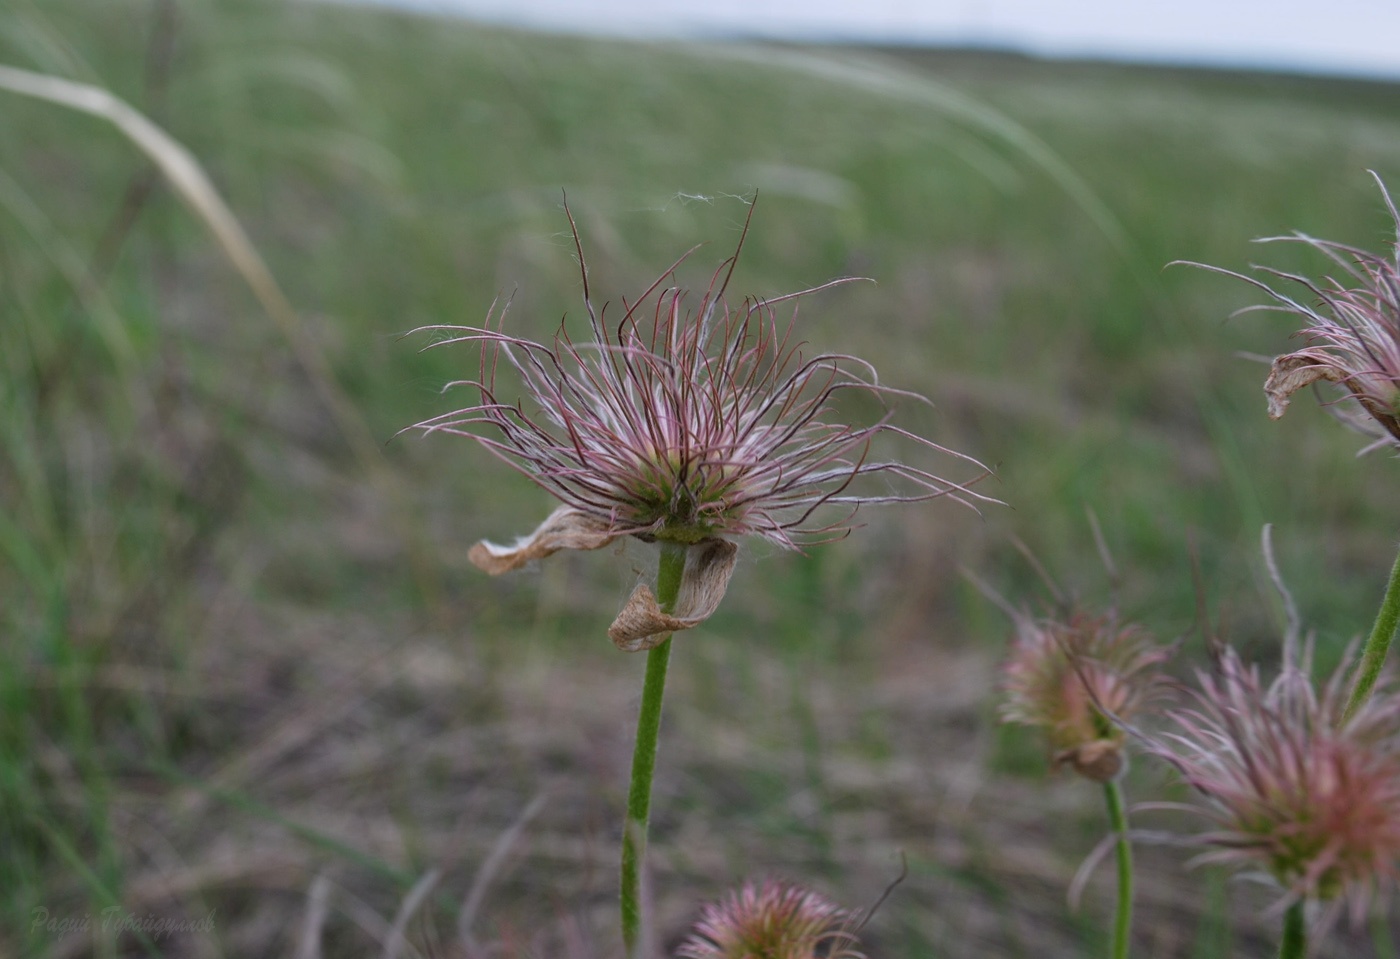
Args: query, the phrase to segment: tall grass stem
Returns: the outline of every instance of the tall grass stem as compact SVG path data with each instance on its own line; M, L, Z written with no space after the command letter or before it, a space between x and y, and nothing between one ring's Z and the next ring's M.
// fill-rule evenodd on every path
M1343 722L1349 720L1367 699L1378 679L1400 620L1400 553L1398 553L1373 629L1365 645L1357 670L1356 682L1344 713Z
M280 287L268 265L193 153L134 107L104 88L0 64L0 89L55 104L108 121L158 167L172 189L212 234L229 263L235 268L288 343L292 354L363 469L399 512L410 565L423 599L431 607L437 606L443 590L424 535L412 519L412 505L393 474L371 427L339 382L323 349L308 335L299 313Z
M641 921L641 873L646 851L649 814L665 685L670 655L671 639L667 638L648 652L642 699L639 712L626 815L622 839L621 884L620 902L622 934L628 959L635 957ZM656 594L658 604L664 612L673 613L684 572L687 548L681 544L661 542Z
M1104 789L1110 824L1117 837L1116 850L1118 897L1116 910L1111 954L1113 959L1126 959L1129 951L1133 900L1133 870L1131 846L1128 834L1125 806L1121 789L1116 779L1104 783Z

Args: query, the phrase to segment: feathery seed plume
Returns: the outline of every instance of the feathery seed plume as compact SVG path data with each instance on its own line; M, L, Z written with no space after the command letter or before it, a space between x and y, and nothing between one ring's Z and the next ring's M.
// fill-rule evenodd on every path
M1400 874L1400 695L1382 687L1348 719L1343 719L1346 700L1346 664L1317 692L1303 668L1286 660L1278 677L1266 687L1256 666L1243 664L1233 650L1225 649L1212 673L1201 672L1195 707L1169 713L1178 730L1156 738L1149 750L1169 762L1205 800L1204 806L1185 807L1208 818L1215 828L1194 838L1212 850L1195 860L1257 868L1284 889L1278 910L1300 900L1328 903L1329 921L1345 903L1358 921L1378 894L1393 889Z
M1233 271L1203 264L1192 264L1243 280L1265 292L1273 302L1240 311L1271 310L1293 314L1302 319L1303 326L1295 335L1306 341L1303 349L1276 357L1264 386L1271 419L1283 416L1295 392L1323 380L1337 385L1356 405L1336 408L1339 419L1376 440L1368 449L1400 445L1400 213L1379 177L1375 176L1397 235L1388 255L1377 254L1359 248L1298 233L1289 236L1264 238L1258 242L1302 242L1325 254L1340 270L1339 274L1318 280L1256 265L1260 273L1296 284L1309 294L1306 302L1279 290L1261 280Z
M1123 746L1126 733L1122 725L1159 694L1162 686L1157 667L1170 655L1167 649L1154 645L1146 631L1132 624L1119 624L1115 617L1075 611L1064 621L1048 618L1037 620L1021 612L1015 613L1016 638L1002 678L1006 698L1001 707L1003 721L1045 728L1056 762L1069 764L1078 774L1100 783L1116 778L1123 768Z
M769 878L760 884L749 882L720 901L705 905L689 936L676 951L677 959L864 959L854 929L854 915L806 887Z
M476 377L449 385L475 388L478 402L415 424L416 430L465 436L479 442L563 504L532 534L507 547L482 541L471 552L472 561L491 574L506 572L561 549L597 549L627 535L705 549L690 549L680 603L670 616L660 611L648 586L640 585L610 634L620 648L647 649L673 630L693 626L710 615L723 595L737 555L729 538L756 535L787 549L842 537L860 506L948 497L965 504L991 500L968 488L990 472L973 459L892 425L889 408L875 422L857 426L839 419L835 408L843 394L854 391L886 401L922 396L882 385L870 363L842 353L807 354L793 332L798 298L844 281L766 300L749 298L732 306L725 294L743 244L717 268L693 310L675 275L687 252L613 319L594 307L577 227L572 230L581 265L589 336L576 341L563 326L549 343L505 333L502 317L481 327L434 326L422 328L445 335L434 347L468 342L480 346ZM967 480L948 480L918 467L872 456L872 443L889 434L972 468ZM513 400L496 378L503 361L518 381L523 398ZM794 313L784 324L777 319L777 307L791 303Z

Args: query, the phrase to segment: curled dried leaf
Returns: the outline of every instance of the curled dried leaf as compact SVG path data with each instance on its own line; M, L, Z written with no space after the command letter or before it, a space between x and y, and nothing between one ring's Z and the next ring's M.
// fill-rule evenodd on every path
M470 562L489 574L498 575L518 569L534 560L541 559L563 549L592 550L607 546L619 537L605 520L565 505L557 509L532 533L518 539L512 546L504 546L483 540L475 544L469 552Z
M708 538L690 549L674 612L667 613L661 609L650 587L643 583L637 586L609 629L609 637L620 650L631 652L648 650L660 644L673 632L692 628L711 616L725 594L737 560L737 545L724 540Z

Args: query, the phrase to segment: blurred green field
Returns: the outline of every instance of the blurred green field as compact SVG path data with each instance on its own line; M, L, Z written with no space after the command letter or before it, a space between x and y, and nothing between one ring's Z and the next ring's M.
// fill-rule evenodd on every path
M719 615L675 645L651 843L656 943L673 946L701 900L767 871L808 881L853 907L872 903L908 858L909 875L867 926L872 956L1061 956L1102 955L1113 891L1107 871L1091 882L1080 913L1063 904L1068 879L1104 830L1096 790L1048 773L1034 737L996 725L995 672L1009 626L962 572L1032 605L1047 598L1019 540L1071 591L1104 602L1111 592L1086 515L1093 510L1122 572L1118 601L1127 614L1200 655L1193 555L1218 632L1263 661L1276 659L1281 618L1258 552L1261 525L1273 522L1280 565L1328 666L1369 624L1398 540L1392 457L1354 458L1362 443L1309 401L1270 423L1257 358L1288 348L1287 317L1229 313L1259 299L1243 284L1168 261L1323 270L1306 249L1247 241L1295 230L1376 249L1395 241L1369 168L1400 190L1400 89L1390 84L1036 61L994 54L629 43L542 36L319 2L12 0L0 12L0 63L106 87L160 123L204 164L301 316L298 356L209 236L134 147L103 122L0 90L0 956L378 956L404 931L399 955L614 956L615 852L642 660L614 652L604 629L652 557L645 546L554 559L533 572L491 581L466 562L473 541L525 533L551 508L546 496L469 442L396 433L452 406L439 387L475 369L470 349L421 351L417 325L480 322L496 297L511 297L510 327L538 339L581 311L580 282L561 197L577 217L598 300L632 296L695 242L694 282L731 251L755 191L758 205L734 288L771 296L850 274L873 278L804 301L801 330L814 347L872 359L886 383L927 394L935 408L902 407L896 422L994 466L983 516L943 502L868 512L850 540L798 555L750 545ZM1272 956L1267 893L1183 865L1182 849L1143 849L1137 942L1142 956ZM80 919L114 907L137 916L214 918L215 932L154 940L46 930L36 917ZM1395 956L1382 927L1332 936L1321 955ZM1171 793L1163 772L1140 762L1128 782L1130 800ZM546 802L491 869L492 851L537 795ZM328 387L348 399L349 424L323 401Z

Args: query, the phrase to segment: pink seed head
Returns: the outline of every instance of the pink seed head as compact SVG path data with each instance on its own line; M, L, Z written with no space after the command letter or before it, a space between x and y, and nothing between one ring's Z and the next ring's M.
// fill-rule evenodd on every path
M1003 674L1004 701L1001 707L1003 721L1044 728L1057 761L1070 763L1077 772L1098 782L1114 778L1122 768L1122 747L1126 734L1122 726L1158 695L1163 685L1157 667L1169 656L1169 651L1154 644L1145 630L1132 624L1121 624L1112 616L1074 612L1064 621L1016 615L1016 637Z
M864 959L852 927L854 916L814 891L780 880L768 879L757 885L750 881L720 901L705 905L689 936L677 950L676 955L684 959Z
M500 322L479 327L426 327L446 335L436 346L466 342L480 345L476 378L456 383L477 389L477 403L415 424L423 433L452 433L474 439L574 510L592 517L608 533L691 544L716 536L758 535L789 549L846 534L859 506L947 496L965 504L987 499L968 487L989 472L976 461L891 425L889 409L870 425L851 425L837 417L835 407L845 393L861 393L885 403L895 397L923 398L882 385L868 362L843 354L808 355L792 335L798 298L816 290L731 305L725 294L739 253L722 262L692 309L689 294L675 285L679 259L613 320L589 298L587 267L583 272L589 336L577 342L562 328L549 343L506 334ZM872 457L872 442L884 434L898 435L972 468L966 481L947 480L912 465ZM521 399L511 399L497 378L503 360L518 380ZM785 324L777 320L777 306L791 302L795 311Z
M1343 667L1319 693L1301 668L1287 663L1271 685L1263 685L1256 666L1246 667L1232 650L1226 650L1213 674L1201 673L1195 707L1171 712L1177 731L1157 739L1150 750L1170 762L1206 802L1196 810L1216 827L1194 839L1212 850L1197 859L1262 870L1286 890L1280 906L1304 899L1350 905L1353 917L1360 918L1378 893L1394 885L1400 865L1400 695L1381 687L1349 720L1343 720L1346 697Z
M1339 419L1378 440L1375 446L1400 445L1400 214L1382 182L1376 177L1398 238L1388 255L1380 255L1337 242L1320 240L1301 233L1265 239L1259 242L1293 241L1305 243L1326 255L1341 272L1317 280L1264 267L1255 267L1260 273L1298 285L1308 296L1298 299L1255 278L1215 267L1205 267L1247 281L1267 294L1274 302L1245 310L1270 310L1293 314L1302 319L1302 327L1295 335L1305 340L1305 348L1276 358L1264 387L1271 419L1281 418L1295 392L1323 380L1337 385L1356 405L1338 408Z

